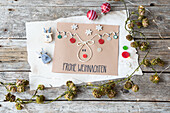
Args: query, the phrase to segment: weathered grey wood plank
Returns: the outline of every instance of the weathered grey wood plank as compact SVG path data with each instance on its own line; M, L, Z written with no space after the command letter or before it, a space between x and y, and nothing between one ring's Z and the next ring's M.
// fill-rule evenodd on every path
M79 15L86 15L86 12L91 9L97 10L98 12L100 11L100 7L62 7L58 6L52 7L36 7L32 6L28 7L22 6L4 6L0 7L0 15L2 15L4 16L1 16L0 21L1 26L0 27L0 38L5 38L9 37L16 38L23 38L26 36L25 29L25 24L26 22L35 21L40 21L55 20L62 17L76 16ZM170 10L167 6L162 7L158 7L154 6L156 7L148 7L154 14L158 23L159 27L160 25L162 35L166 38L170 38L169 26L170 18L169 12ZM141 30L146 34L146 36L149 38L159 38L157 29L154 26L156 25L152 24L149 28ZM122 10L125 8L117 6L113 7L112 6L112 10ZM137 11L137 7L130 7L129 10L136 9Z
M155 84L151 83L149 79L150 75L155 74L153 73L146 73L142 76L134 76L132 80L133 80L134 83L138 84L140 89L139 92L135 93L134 92L130 90L128 93L124 93L123 90L123 86L124 82L119 83L116 87L115 89L117 92L118 93L116 97L112 99L110 99L106 96L105 96L100 99L94 98L92 94L92 90L88 88L89 89L82 88L81 87L79 91L77 97L73 100L134 100L153 101L170 101L170 90L168 90L170 86L170 74L163 74L159 77L161 77L161 81L157 84ZM28 81L28 72L1 72L0 75L0 81L7 83L16 81L16 79L27 79ZM43 94L46 98L46 100L50 100L55 98L65 92L67 88L65 87L67 86L62 86L58 88L48 88L43 91L39 91L38 95L39 94ZM26 92L22 93L16 93L16 96L23 99L28 99L32 97L34 91L30 91L29 88L28 88ZM3 96L7 94L7 93L4 87L0 86L0 100L2 101L6 98ZM106 81L103 81L99 82L94 82L94 84L103 83L107 82ZM62 100L66 100L63 98L59 99Z
M9 44L4 40L0 40L0 45L3 47L0 47L0 71L20 70L30 70L30 67L28 63L27 62L27 57L26 44L26 40L14 40ZM164 68L170 64L170 51L169 51L167 46L170 46L170 40L149 40L150 43L152 48L148 56L148 58L153 59L151 58L159 57L163 59L166 63L166 65L164 67L154 66L157 71L162 71ZM138 60L142 61L143 57L145 56L146 52L143 52L139 51L140 59ZM152 69L150 68L142 67L142 70L145 71L152 71ZM166 71L168 71L169 73L170 69Z
M24 0L7 0L3 1L0 1L0 5L5 6L26 6L24 7L29 6L34 6L38 7L45 6L47 7L52 6L76 6L74 5L81 6L99 6L103 3L107 1L106 0L68 0L70 1L66 0L52 0L48 1L40 0L28 0L30 1ZM149 0L145 1L137 0L128 0L131 2L135 4L136 5L141 5L141 4L150 6L151 3L154 3L155 6L160 6L164 5L165 6L170 5L168 1L164 0L153 0L155 1ZM121 6L122 6L121 2L108 1L110 3L114 5ZM130 4L131 6L131 4L127 2L128 7Z
M25 105L25 109L18 111L15 109L15 105L14 103L4 102L0 102L1 106L0 108L0 112L4 113L4 112L8 111L8 113L28 113L26 112L33 113L74 113L115 113L123 113L127 112L138 113L142 112L143 113L168 113L170 110L170 103L166 102L162 103L163 102L121 102L103 101L59 101L48 104L37 104L33 103Z

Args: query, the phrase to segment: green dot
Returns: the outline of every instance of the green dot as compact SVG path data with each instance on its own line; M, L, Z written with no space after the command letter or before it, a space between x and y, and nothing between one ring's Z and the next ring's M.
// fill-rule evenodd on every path
M129 48L127 46L123 46L123 49L126 50Z
M58 39L61 39L63 37L60 35L58 35Z

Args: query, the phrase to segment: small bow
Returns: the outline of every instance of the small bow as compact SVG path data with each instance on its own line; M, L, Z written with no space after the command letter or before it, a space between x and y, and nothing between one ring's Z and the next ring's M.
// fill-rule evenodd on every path
M93 45L94 43L94 41L92 40L88 40L86 41L82 41L77 43L78 46L82 46L86 44Z

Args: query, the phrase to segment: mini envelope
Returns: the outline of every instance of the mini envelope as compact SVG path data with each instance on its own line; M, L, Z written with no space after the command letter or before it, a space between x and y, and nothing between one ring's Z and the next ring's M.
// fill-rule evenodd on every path
M73 23L69 23L59 22L57 24L57 28L55 42L55 47L54 52L53 63L52 72L59 73L81 74L88 74L107 75L113 75L118 76L118 63L119 41L119 26L117 25L92 24Z

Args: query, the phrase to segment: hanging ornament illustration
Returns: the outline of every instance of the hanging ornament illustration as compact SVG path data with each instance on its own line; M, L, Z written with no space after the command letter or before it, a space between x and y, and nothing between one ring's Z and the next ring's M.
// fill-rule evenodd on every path
M43 63L46 64L50 63L52 59L49 57L48 53L43 50L43 47L42 50L40 53L39 59L40 58L41 58Z
M67 32L64 32L64 36L62 37L67 38Z
M43 28L44 32L43 30L43 33L45 37L44 36L44 41L45 43L49 43L52 42L53 38L52 40L52 34L51 27L48 29Z
M117 32L116 34L115 32L113 38L116 39L118 38Z

